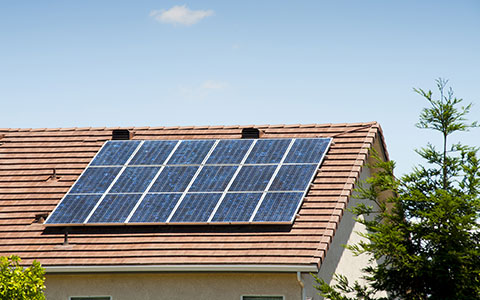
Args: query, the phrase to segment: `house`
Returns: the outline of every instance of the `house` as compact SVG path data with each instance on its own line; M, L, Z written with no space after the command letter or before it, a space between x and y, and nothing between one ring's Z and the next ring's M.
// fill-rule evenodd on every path
M367 258L353 256L341 246L359 238L354 231L362 229L345 209L357 201L352 195L355 183L370 176L371 170L365 165L371 158L368 152L373 148L387 161L388 157L381 128L375 121L370 123L290 125L242 126L94 128L16 129L0 129L0 256L18 254L26 265L37 259L46 269L46 295L49 300L111 299L115 300L134 299L244 299L320 299L313 287L314 281L310 273L316 273L328 282L335 271L357 279ZM285 138L332 138L332 142L292 224L177 225L153 224L146 226L92 226L48 227L44 222L105 142L112 139L112 132L137 140L240 139L245 128L259 129L260 139Z

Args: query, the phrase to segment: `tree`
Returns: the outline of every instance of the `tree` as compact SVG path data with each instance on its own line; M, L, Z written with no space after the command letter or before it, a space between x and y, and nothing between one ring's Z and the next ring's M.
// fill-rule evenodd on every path
M44 284L45 278L44 276L45 272L38 261L33 262L32 266L25 268L20 265L21 260L18 256L12 255L8 257L0 257L0 300L44 300L45 298L43 291L45 287Z
M419 89L413 89L428 101L429 106L421 111L417 127L423 129L431 129L442 134L442 146L440 150L430 143L415 151L426 161L426 165L415 167L412 172L398 179L394 175L394 161L382 162L377 155L377 162L371 167L380 170L357 188L358 198L368 199L377 205L360 204L350 210L357 216L356 220L365 225L367 232L361 234L365 240L355 245L346 246L356 255L369 254L371 258L368 266L363 269L365 283L354 282L352 286L344 276L334 275L337 283L331 286L317 277L317 288L325 298L334 300L373 299L480 299L480 163L477 154L478 148L466 146L459 143L449 144L449 138L453 133L470 130L478 124L467 122L466 117L472 105L461 106L463 100L455 97L452 88L446 89L447 81L439 78L436 82L439 93L439 100L434 100L432 92ZM379 291L384 291L389 296L383 297L377 296Z

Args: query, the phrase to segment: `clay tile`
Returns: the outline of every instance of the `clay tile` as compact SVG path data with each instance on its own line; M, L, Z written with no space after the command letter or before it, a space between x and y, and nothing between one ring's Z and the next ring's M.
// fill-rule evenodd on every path
M92 131L102 131L106 130L106 127L93 127L89 130Z
M316 124L303 124L305 125L300 125L300 128L312 128L316 127Z
M73 131L76 129L73 127L69 127L71 128L60 128L59 132L60 131Z
M226 129L237 129L241 126L237 125L227 125L223 127Z

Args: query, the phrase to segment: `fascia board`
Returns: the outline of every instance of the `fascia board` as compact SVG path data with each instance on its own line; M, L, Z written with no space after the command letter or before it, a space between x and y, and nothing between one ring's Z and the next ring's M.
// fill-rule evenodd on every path
M61 273L107 273L140 272L318 272L317 266L312 264L313 265L136 265L114 266L45 266L46 274Z

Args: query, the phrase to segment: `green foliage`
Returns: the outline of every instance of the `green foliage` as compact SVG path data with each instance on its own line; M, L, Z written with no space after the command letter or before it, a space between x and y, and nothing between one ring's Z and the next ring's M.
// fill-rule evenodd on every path
M45 272L38 261L34 261L31 267L23 268L20 264L21 260L18 256L12 255L9 257L0 257L0 300L44 300L45 298L43 291L44 290Z
M356 255L369 254L371 258L368 266L363 269L365 285L355 282L351 287L344 276L335 276L337 284L330 286L321 279L317 279L317 288L325 298L337 300L366 299L480 299L480 163L477 153L479 149L459 144L448 145L448 137L453 133L476 127L477 123L467 123L465 117L469 112L471 105L461 106L462 100L454 97L451 88L445 94L445 88L447 81L439 79L436 84L440 92L440 100L433 100L433 92L414 89L429 102L430 107L423 109L417 127L439 131L443 138L443 150L437 150L431 143L416 152L427 161L427 166L418 166L409 174L397 179L394 175L394 162L384 162L374 153L377 162L369 167L380 170L357 188L358 198L371 200L372 205L359 204L351 210L357 217L357 221L365 225L367 232L360 235L366 239L358 244L346 246ZM389 298L380 298L375 295L380 291L387 292Z

